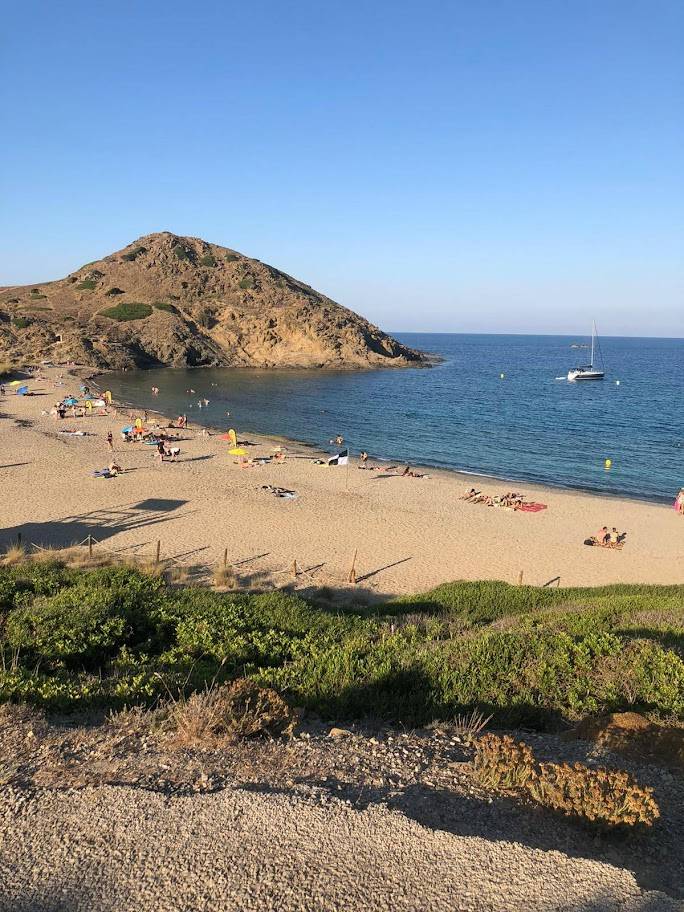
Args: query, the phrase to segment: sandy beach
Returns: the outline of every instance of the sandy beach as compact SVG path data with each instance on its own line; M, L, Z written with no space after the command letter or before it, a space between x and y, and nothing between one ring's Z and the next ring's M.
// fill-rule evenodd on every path
M414 478L361 470L353 459L348 468L316 465L312 460L320 454L306 446L288 443L284 462L244 470L219 435L204 436L196 425L179 432L181 452L178 462L155 463L153 446L122 443L120 429L130 422L128 407L108 416L58 420L48 414L51 406L70 392L78 395L79 374L49 367L42 381L30 380L31 398L14 395L10 387L0 403L0 477L2 485L0 548L13 544L20 532L25 544L68 546L91 535L106 548L119 552L153 554L159 540L162 556L187 564L211 565L227 556L245 585L291 585L293 560L298 563L297 587L323 586L344 590L355 551L357 588L381 595L417 592L454 579L498 579L516 583L522 570L524 583L542 585L559 577L562 586L634 583L684 583L684 519L664 505L429 470L429 477ZM538 513L523 513L464 502L459 496L472 486L493 495L515 489L549 508ZM586 547L582 542L605 524L628 534L622 551ZM110 429L114 436L114 457L127 471L112 480L94 477L92 471L106 467L112 457L105 438ZM249 456L271 455L282 441L250 435ZM295 500L280 499L261 487L271 484L297 492ZM69 427L84 431L88 436L71 437L58 432ZM57 376L64 373L64 385L55 386Z

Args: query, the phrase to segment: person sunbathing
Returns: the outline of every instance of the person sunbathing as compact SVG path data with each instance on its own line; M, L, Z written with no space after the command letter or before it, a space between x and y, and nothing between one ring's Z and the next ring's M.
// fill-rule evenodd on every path
M473 488L472 488L464 494L459 498L468 502L482 493Z

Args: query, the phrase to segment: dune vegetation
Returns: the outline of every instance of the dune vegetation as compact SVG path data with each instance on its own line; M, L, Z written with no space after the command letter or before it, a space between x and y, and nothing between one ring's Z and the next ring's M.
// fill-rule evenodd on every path
M305 707L331 719L370 717L408 724L420 724L474 710L493 716L494 723L551 729L595 712L634 709L660 719L684 720L684 586L613 586L591 589L541 589L494 582L454 582L423 594L371 606L352 603L342 608L323 590L306 599L286 591L260 593L220 592L166 582L165 576L125 566L74 569L57 560L34 561L11 556L0 570L0 700L27 701L57 710L151 704L169 694L188 694L212 684L245 677L275 689L292 705Z

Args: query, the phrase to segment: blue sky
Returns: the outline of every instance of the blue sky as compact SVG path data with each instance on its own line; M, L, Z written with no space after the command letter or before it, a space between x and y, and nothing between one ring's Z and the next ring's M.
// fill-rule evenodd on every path
M4 134L0 154L0 284L36 282L58 277L151 231L172 230L230 246L284 269L391 330L554 332L579 333L595 316L604 334L684 335L684 64L681 53L684 13L682 0L489 0L461 2L202 2L26 2L5 6L1 55Z

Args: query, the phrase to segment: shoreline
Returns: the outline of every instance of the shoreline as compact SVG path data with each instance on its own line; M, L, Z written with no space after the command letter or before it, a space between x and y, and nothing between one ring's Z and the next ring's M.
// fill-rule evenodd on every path
M629 492L613 492L591 487L566 485L551 481L545 481L510 475L490 475L483 472L419 461L409 463L397 457L369 454L369 460L390 464L397 463L402 466L408 465L426 473L443 473L450 477L459 476L465 480L472 479L488 483L524 485L528 487L532 486L543 490L550 489L570 493L584 494L611 500L622 500L668 507L672 504L676 495L676 491L670 496L662 495L658 497L639 496ZM285 445L307 447L315 450L321 454L332 455L320 444L306 440L246 427L243 434L261 438L263 442L278 441ZM151 415L156 415L167 421L173 420L157 409L151 408L144 409L135 403L122 400L116 400L122 408L144 411ZM204 427L217 434L225 433L225 429L211 423L203 424L193 415L192 423ZM91 377L85 378L92 382L93 388L99 392L103 391L95 381L99 377L105 376L107 372L98 371Z
M243 588L265 589L289 586L301 591L327 587L339 598L382 598L427 591L451 580L496 580L533 585L592 586L617 583L674 584L684 583L684 521L664 504L524 483L525 499L547 505L543 512L529 513L469 503L460 498L472 486L493 496L510 489L508 482L427 466L427 478L357 469L358 460L351 457L347 468L314 464L313 459L326 456L322 448L272 435L242 433L255 444L247 449L249 457L266 458L284 447L287 459L243 469L218 434L204 434L194 419L188 431L177 430L181 452L177 462L158 463L150 446L122 443L119 432L129 413L145 410L117 403L118 414L59 420L49 415L50 406L83 383L101 390L93 369L55 367L43 370L46 382L32 382L35 397L6 396L0 403L5 434L0 437L0 476L5 494L0 514L0 550L17 541L62 548L91 536L110 551L148 556L159 541L162 555L178 563L212 568L226 555ZM628 532L624 551L584 547L583 541L603 525ZM92 475L113 457L126 469L122 475L106 480ZM295 492L292 500L273 496L279 488ZM149 408L160 424L170 423L161 410ZM85 434L73 437L58 432L71 427ZM114 451L107 449L106 432L114 433ZM351 561L355 560L356 585L349 583ZM64 385L54 385L61 372Z

